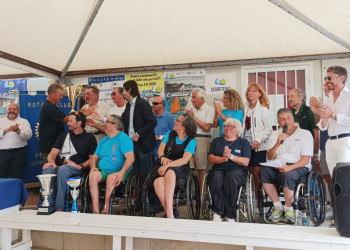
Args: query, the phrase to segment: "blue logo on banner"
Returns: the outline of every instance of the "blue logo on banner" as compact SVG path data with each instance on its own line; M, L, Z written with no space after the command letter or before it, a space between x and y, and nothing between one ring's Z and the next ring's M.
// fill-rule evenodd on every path
M33 134L32 138L28 141L27 150L27 161L22 178L25 183L31 183L38 182L36 175L40 175L42 171L43 161L40 156L39 147L39 133L38 129L39 125L39 118L41 107L46 99L45 91L41 91L36 95L29 95L24 91L19 94L20 117L27 119L30 123ZM69 100L65 95L58 106L61 111L68 115L71 109Z
M5 96L11 93L9 92L12 91L16 90L18 91L27 89L27 79L19 79L15 80L10 80L4 81L0 80L0 96Z
M106 82L119 81L125 81L125 75L119 75L117 76L113 76L97 77L93 77L88 79L89 85L98 84Z

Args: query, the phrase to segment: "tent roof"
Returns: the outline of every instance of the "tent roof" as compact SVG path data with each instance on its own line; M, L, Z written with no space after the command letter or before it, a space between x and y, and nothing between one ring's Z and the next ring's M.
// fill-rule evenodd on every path
M0 75L28 72L38 74L45 72L54 77L62 74L77 43L81 39L82 43L68 68L68 75L73 71L79 71L161 65L168 65L207 62L242 60L258 58L267 58L348 53L350 40L350 1L344 0L327 1L323 0L239 0L231 1L223 0L213 1L205 0L151 1L137 0L122 1L110 0L40 0L32 1L10 0L0 0L0 8L2 13L0 48ZM88 21L97 3L100 7L85 37L80 38ZM304 17L298 19L277 6L294 8L293 12L300 14ZM311 27L304 22L314 22L317 27ZM324 32L319 26L330 32L327 37ZM41 70L38 73L33 68ZM10 56L16 56L15 60Z

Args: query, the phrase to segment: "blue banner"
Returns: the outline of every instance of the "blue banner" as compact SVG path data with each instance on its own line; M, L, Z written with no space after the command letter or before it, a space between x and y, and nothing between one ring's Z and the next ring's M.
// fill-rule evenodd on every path
M121 81L125 81L125 75L118 75L116 76L111 76L97 77L93 77L88 79L89 85L98 84L108 82Z
M39 117L42 105L47 98L44 91L38 91L36 95L28 95L25 91L21 91L19 96L20 116L28 120L31 126L33 134L32 138L28 141L27 150L27 161L22 178L24 183L31 183L38 182L36 176L42 173L43 160L40 156L39 147L39 133L38 129L39 125ZM67 97L65 95L58 105L57 105L61 111L68 115L71 109L70 103Z
M0 80L0 96L5 96L10 94L10 91L17 91L26 90L27 88L27 79L18 79L14 80L10 80L4 81Z

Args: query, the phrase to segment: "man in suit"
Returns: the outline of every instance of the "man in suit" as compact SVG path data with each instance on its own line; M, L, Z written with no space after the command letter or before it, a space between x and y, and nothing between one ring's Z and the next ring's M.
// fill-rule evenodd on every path
M128 102L122 116L124 123L124 132L129 135L133 142L134 146L135 161L133 166L135 170L139 171L144 178L146 178L152 167L152 151L155 146L156 148L156 142L154 128L156 127L157 123L156 119L148 102L140 97L137 83L133 80L129 80L122 85L124 90L123 95Z

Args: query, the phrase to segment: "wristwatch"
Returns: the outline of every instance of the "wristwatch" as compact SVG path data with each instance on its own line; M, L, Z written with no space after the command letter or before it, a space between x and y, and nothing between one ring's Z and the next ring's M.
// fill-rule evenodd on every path
M234 158L233 154L231 154L230 159L232 162Z
M81 170L85 169L84 168L84 164L82 163L78 165L81 166Z
M336 113L333 113L331 116L332 119L336 120Z

